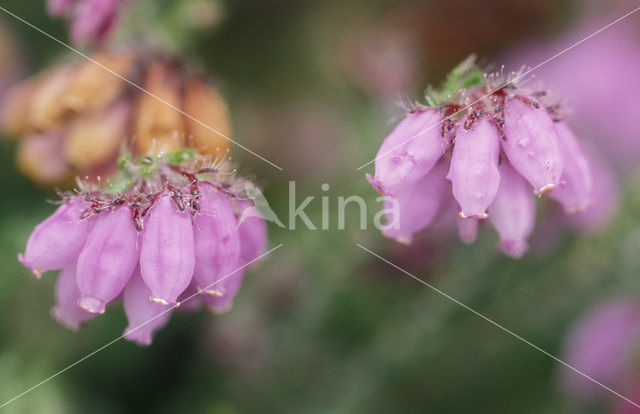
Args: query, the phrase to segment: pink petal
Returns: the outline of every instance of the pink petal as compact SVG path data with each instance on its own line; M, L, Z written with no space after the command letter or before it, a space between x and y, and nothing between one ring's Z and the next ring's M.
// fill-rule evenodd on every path
M72 198L60 206L53 215L37 226L29 237L24 255L19 254L19 261L26 267L30 269L35 276L39 278L43 272L62 268L76 262L78 255L83 248L88 235L93 225L93 219L81 220L80 216L90 205L79 198Z
M133 223L130 210L126 205L111 211L104 212L96 217L96 222L88 237L86 244L78 258L77 271L77 280L81 298L78 303L84 309L93 313L103 313L106 304L119 295L128 281L138 262L138 234Z
M572 366L602 383L615 388L619 381L623 379L624 373L631 362L632 354L640 342L640 305L631 298L619 298L600 305L590 310L576 325L572 330L565 345L563 360ZM561 384L565 392L577 400L589 401L599 397L605 397L608 393L596 384L580 375L568 370L562 370Z
M411 243L414 234L427 227L437 215L439 208L447 190L447 182L445 178L448 166L444 161L434 167L428 174L410 186L404 188L397 195L396 199L398 208L398 212L388 211L387 220L389 224L397 222L397 226L383 231L386 236L394 239L399 242L407 244ZM387 200L385 204L385 209L392 209L393 203ZM398 216L394 217L397 212Z
M489 219L500 235L500 248L505 254L519 259L526 250L528 245L527 240L533 229L535 218L535 199L526 180L504 159L499 168L501 179L500 187L497 195L489 209Z
M558 132L560 147L565 161L565 165L561 181L561 186L550 193L550 197L562 204L566 213L573 213L584 211L590 204L592 200L592 190L593 184L591 166L578 140L568 126L563 121L555 124L556 131Z
M611 166L599 156L596 152L592 150L587 155L592 172L593 180L591 194L592 203L585 210L565 217L572 227L585 231L600 231L608 224L616 213L619 207L619 195L618 180Z
M191 281L194 271L195 260L194 251L194 235L190 213L186 211L179 211L169 195L164 195L159 198L149 214L142 236L140 260L140 269L145 283L150 287L154 300L162 304L175 304L178 297L187 287Z
M238 224L238 233L240 241L240 257L244 263L251 262L265 252L267 243L267 226L265 221L257 209L251 202L244 201L237 204L242 210Z
M221 295L207 295L209 294L202 295L202 298L209 309L215 313L223 313L229 311L231 308L235 297L241 286L244 274L243 269L236 271L225 278L225 292Z
M71 329L76 330L86 321L96 316L96 314L87 311L81 308L78 304L80 297L80 291L78 290L76 276L76 264L74 263L66 267L61 271L57 281L55 290L56 300L56 304L52 310L52 313L56 319Z
M120 0L83 0L78 6L75 14L72 19L71 26L71 38L74 43L83 44L103 40L114 24L118 4Z
M378 152L375 164L375 179L368 176L369 180L381 194L390 195L396 195L401 188L416 182L430 171L449 146L448 140L442 137L441 123L443 119L441 114L436 109L423 109L408 114L405 118L391 133L384 141Z
M202 304L201 294L199 294L196 284L195 280L193 278L188 287L182 292L178 298L180 305L178 309L179 311L188 313L195 312L199 310Z
M126 286L123 295L123 303L129 324L125 331L125 338L131 341L135 341L140 345L147 346L151 344L154 332L164 327L169 320L172 312L171 308L155 303L150 300L151 292L140 275L139 269L136 269Z
M198 288L210 294L217 295L225 294L227 287L228 280L220 280L240 267L240 241L238 231L238 224L229 201L225 195L209 185L201 185L200 189L201 197L201 209L195 219L196 261L194 275Z
M461 240L466 243L473 243L475 240L478 232L479 220L476 218L466 218L458 217L457 221L458 233Z
M502 142L502 146L511 164L533 187L536 194L546 193L557 187L560 182L564 166L564 160L561 153L558 134L548 113L542 108L537 108L516 98L508 98L505 105L505 123L503 127L505 138Z
M50 15L58 17L62 16L70 11L72 6L80 0L47 0L47 9Z
M498 162L500 151L500 137L497 127L493 121L488 118L482 118L474 123L470 129L466 129L463 125L457 128L451 165L447 178L452 182L452 191L461 208L460 217L487 218L486 210L496 196L500 181L500 176L498 170Z

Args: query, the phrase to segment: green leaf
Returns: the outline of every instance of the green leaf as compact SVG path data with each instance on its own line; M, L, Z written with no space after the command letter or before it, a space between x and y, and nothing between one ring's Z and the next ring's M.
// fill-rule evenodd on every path
M454 68L448 75L444 83L440 89L435 89L431 88L427 91L426 96L427 103L433 107L445 102L463 89L481 85L484 83L484 79L483 72L477 67L475 55L471 55Z
M163 156L162 160L167 163L178 166L183 164L187 160L191 159L197 155L197 150L190 148L183 148L185 149L180 149L169 153Z

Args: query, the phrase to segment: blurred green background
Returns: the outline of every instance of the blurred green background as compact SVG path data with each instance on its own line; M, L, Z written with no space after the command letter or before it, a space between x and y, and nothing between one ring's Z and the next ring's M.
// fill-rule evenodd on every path
M148 349L120 340L2 409L8 413L263 413L416 413L562 413L585 412L567 402L557 388L558 363L356 247L359 242L551 353L559 356L567 330L585 308L613 294L638 292L640 268L640 177L629 174L623 185L620 213L604 231L587 235L567 234L515 261L495 252L496 235L486 230L472 247L431 232L407 248L386 239L376 230L359 231L356 211L351 210L346 231L336 231L336 218L331 216L331 231L270 228L270 245L285 244L248 273L232 311L224 315L176 313ZM368 201L370 219L380 207L359 166L373 158L383 138L402 111L397 102L417 99L426 84L439 82L451 67L474 52L486 63L493 62L522 39L553 36L580 19L584 3L564 1L359 1L240 0L215 3L218 22L207 30L188 32L189 22L174 15L177 1L157 1L156 11L176 52L214 75L230 105L237 140L285 169L281 172L236 147L233 159L263 187L274 211L287 215L289 180L296 181L297 197L317 196L306 211L317 226L321 223L321 195L330 195L334 210L337 196L363 195ZM18 174L13 162L14 141L0 141L0 404L119 336L127 323L121 306L115 306L77 332L71 332L50 318L55 274L37 281L15 261L31 230L54 209L44 201L56 195L36 187ZM35 72L70 54L69 50L0 11L0 19L17 40L25 75ZM66 39L64 24L48 17L42 2L3 0L2 6L56 37ZM392 52L401 54L387 62L377 48L392 39Z

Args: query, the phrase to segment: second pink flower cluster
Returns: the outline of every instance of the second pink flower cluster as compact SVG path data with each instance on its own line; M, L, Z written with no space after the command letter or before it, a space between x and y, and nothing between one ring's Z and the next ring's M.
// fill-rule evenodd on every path
M378 153L375 165L375 177L368 176L369 181L380 194L394 197L399 208L388 214L389 222L396 222L396 226L386 231L385 235L408 244L415 233L427 227L443 209L449 210L455 202L459 211L458 225L461 238L468 242L474 241L480 220L487 218L500 235L500 249L510 256L520 257L527 248L527 240L533 230L535 218L535 195L547 194L562 205L567 213L579 212L588 207L592 197L592 176L591 167L576 137L565 123L557 119L554 107L544 107L533 93L528 96L519 91L515 93L503 88L481 98L488 88L481 87L469 92L469 100L474 100L474 104L464 108L459 104L449 104L412 110L385 140ZM446 195L450 190L454 200Z

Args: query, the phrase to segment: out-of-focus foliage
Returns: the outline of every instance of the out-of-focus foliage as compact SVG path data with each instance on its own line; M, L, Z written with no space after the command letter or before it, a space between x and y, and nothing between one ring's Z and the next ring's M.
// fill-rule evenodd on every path
M640 291L640 178L636 173L622 185L622 205L617 219L600 234L546 238L519 262L495 253L496 235L486 231L471 248L427 234L407 249L383 238L377 230L359 231L355 209L349 212L346 231L337 231L333 215L329 231L270 229L271 245L285 244L250 272L231 312L221 316L177 314L146 350L121 340L7 406L7 413L205 412L212 413L269 412L296 413L423 412L446 413L584 413L566 402L557 390L558 363L361 250L355 243L363 244L553 354L559 354L566 332L583 310L606 296ZM578 18L580 2L460 1L270 1L221 1L222 18L212 29L191 33L188 44L177 46L221 80L223 93L228 97L236 140L286 169L282 173L242 150L234 150L242 171L258 176L273 210L287 214L288 180L296 180L297 200L316 195L307 212L317 226L321 219L320 196L363 195L368 201L370 217L381 208L358 166L370 160L401 109L394 103L421 96L422 85L440 80L445 72L473 51L489 60L525 36L550 36ZM42 200L56 196L38 189L17 173L13 162L14 142L0 142L0 404L119 336L125 319L117 306L78 332L70 332L49 317L55 273L37 281L15 261L33 227L54 209ZM1 12L0 17L17 35L32 73L70 52L55 42ZM25 1L7 0L1 5L60 39L67 38L61 22L46 18L44 8ZM371 58L372 66L352 68L348 58L359 52L371 56L377 45L366 41L378 30L395 34L401 47L390 46L389 61ZM376 86L379 80L412 73L399 84L397 94ZM322 182L331 185L328 193L320 190ZM397 74L378 69L399 68Z

